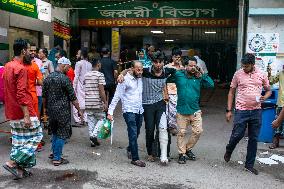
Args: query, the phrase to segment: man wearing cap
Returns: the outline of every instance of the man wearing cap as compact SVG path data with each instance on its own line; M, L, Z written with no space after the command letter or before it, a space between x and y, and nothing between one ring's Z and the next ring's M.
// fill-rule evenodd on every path
M79 116L82 117L82 113L80 109L79 104L76 97L71 83L67 76L65 75L69 68L71 63L67 58L63 57L58 60L58 65L55 72L51 73L44 81L43 88L43 100L44 114L47 114L49 117L49 126L51 130L52 134L52 152L51 157L53 161L54 166L56 166L69 163L68 160L62 158L62 152L64 144L66 139L70 138L72 134L71 119L71 109L70 100L78 111Z
M109 49L105 48L102 48L102 54L103 56L100 62L101 62L101 72L104 74L106 83L105 87L105 91L107 96L108 105L110 104L114 95L116 86L115 83L118 73L117 69L117 65L115 61L110 58L110 53Z

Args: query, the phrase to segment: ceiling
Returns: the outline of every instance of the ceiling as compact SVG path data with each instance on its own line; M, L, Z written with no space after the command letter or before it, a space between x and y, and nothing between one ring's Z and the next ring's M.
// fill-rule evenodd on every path
M129 28L121 28L122 41L142 41L145 36L151 37L158 43L165 43L165 40L168 39L174 40L174 43L185 44L195 42L203 43L201 42L220 43L236 43L237 39L237 28L200 28L178 27L156 28L133 28L127 27ZM163 31L163 34L155 34L151 33L152 30L156 30ZM216 31L216 34L205 34L205 31Z

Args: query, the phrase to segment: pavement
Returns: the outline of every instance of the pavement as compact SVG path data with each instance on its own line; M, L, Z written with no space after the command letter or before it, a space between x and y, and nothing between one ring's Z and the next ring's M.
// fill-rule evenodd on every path
M101 146L93 148L90 145L87 127L77 128L73 128L73 133L72 137L65 146L63 154L70 162L70 164L56 167L53 166L48 158L50 151L50 136L45 135L46 144L43 151L37 154L37 166L31 169L33 176L26 179L15 181L12 176L0 167L0 188L10 189L14 188L29 189L27 188L76 189L128 188L159 189L213 189L228 188L232 189L236 188L257 189L267 188L274 189L280 189L284 188L284 164L279 162L279 165L267 165L256 162L255 168L259 170L260 174L256 176L244 171L244 167L241 163L245 161L247 140L243 139L238 145L232 156L232 160L227 164L223 159L224 150L231 134L232 124L225 121L225 113L227 90L221 89L216 89L212 95L207 91L205 96L211 97L209 100L203 99L202 104L204 132L193 151L197 157L197 161L188 161L184 166L177 163L178 154L176 144L176 137L172 138L171 152L172 156L170 164L166 167L161 166L158 162L146 162L146 167L142 168L131 165L126 154L126 148L128 144L128 140L126 126L121 113L121 107L117 107L114 118L114 133L113 144L111 147L109 139L102 141ZM8 134L0 133L0 157L2 165L9 158L10 144ZM258 156L276 154L284 156L284 144L282 140L282 147L275 150L268 150L268 144L263 143L259 143ZM145 133L144 124L139 139L139 152L141 160L146 160ZM9 130L8 123L0 124L0 129ZM0 112L3 112L3 108L0 108ZM2 116L0 120L4 120Z

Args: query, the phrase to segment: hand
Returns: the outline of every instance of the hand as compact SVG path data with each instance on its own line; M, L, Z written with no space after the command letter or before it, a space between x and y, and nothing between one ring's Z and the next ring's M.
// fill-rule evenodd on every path
M122 83L124 80L124 76L121 74L120 74L117 79L118 84L119 83Z
M111 121L113 121L113 116L109 114L107 115L107 119L109 119Z
M78 110L78 116L79 116L82 123L84 122L83 112L80 110Z
M281 124L278 120L279 119L274 120L272 123L272 127L275 129L279 127L280 127Z
M29 128L30 128L32 124L31 121L30 116L24 116L24 123L25 123L24 127Z
M264 96L261 96L260 98L260 102L264 102L266 100Z
M106 103L103 103L103 112L107 112L108 111L108 107Z
M232 112L230 111L231 112L227 112L226 115L226 121L229 122L230 122L230 121L232 117Z

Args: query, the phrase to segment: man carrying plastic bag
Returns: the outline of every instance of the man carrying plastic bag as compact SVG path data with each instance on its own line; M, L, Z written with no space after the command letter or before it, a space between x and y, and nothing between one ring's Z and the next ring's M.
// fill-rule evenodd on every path
M111 103L109 107L108 114L107 118L112 121L113 119L113 113L116 106L119 100L121 100L122 106L123 116L127 125L128 135L129 141L129 145L127 149L128 157L130 159L132 159L131 164L141 167L145 167L146 166L145 162L141 161L138 154L138 146L137 139L139 135L142 124L143 114L144 110L142 106L142 81L141 76L142 78L143 68L142 63L138 61L133 61L131 67L132 71L128 73L124 78L123 82L118 84L113 98Z

